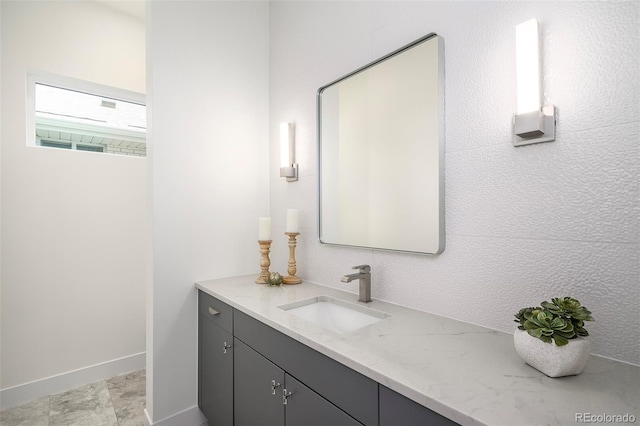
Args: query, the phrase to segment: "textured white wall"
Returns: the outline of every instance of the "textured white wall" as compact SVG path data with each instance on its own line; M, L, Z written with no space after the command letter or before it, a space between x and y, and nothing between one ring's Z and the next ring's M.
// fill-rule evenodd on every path
M272 270L286 270L287 251L284 236L278 242L277 235L284 231L285 208L300 208L302 231L298 253L299 274L305 279L355 291L357 283L343 284L338 279L354 265L368 263L373 267L373 297L508 332L514 330L513 315L518 309L557 296L573 295L594 312L596 322L589 324L595 353L640 365L640 324L639 231L639 147L640 127L639 2L274 2L270 6L270 65L271 215L275 221ZM446 106L446 249L442 255L433 257L324 246L317 243L317 190L315 93L319 87L429 32L437 32L445 40ZM540 21L543 34L544 99L558 107L557 140L551 143L514 149L511 143L511 118L516 109L515 84L515 25L535 16ZM278 122L295 121L300 182L287 183L277 176Z
M25 118L26 73L29 68L145 93L144 23L92 2L26 2L2 1L2 272L2 368L1 385L3 389L139 353L145 350L144 286L145 280L145 177L146 163L145 159L27 147Z
M151 260L148 294L147 372L147 413L154 424L184 411L197 413L197 292L194 286L195 281L254 272L258 271L257 217L268 215L268 64L269 6L267 2L201 1L164 1L147 3L149 89L151 141L148 147L152 223ZM187 420L173 418L166 424L188 424Z

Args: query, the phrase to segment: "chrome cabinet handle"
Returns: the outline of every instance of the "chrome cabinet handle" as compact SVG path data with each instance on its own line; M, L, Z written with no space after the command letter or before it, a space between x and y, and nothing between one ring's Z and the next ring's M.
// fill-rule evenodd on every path
M213 316L218 315L221 313L215 309L214 308L210 306L208 309L209 313Z
M282 385L280 383L276 383L276 381L275 380L271 380L271 387L272 395L276 395L276 388L278 388Z
M284 388L283 391L283 405L287 405L287 401L288 399L292 394L292 392L288 392L286 388Z
M232 346L233 345L229 344L225 341L224 343L223 341L223 353L226 354L227 354L227 349L231 348Z

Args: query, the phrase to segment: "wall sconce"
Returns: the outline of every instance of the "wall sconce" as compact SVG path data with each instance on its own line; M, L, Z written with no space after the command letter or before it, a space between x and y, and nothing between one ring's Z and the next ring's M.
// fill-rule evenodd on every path
M514 146L519 146L544 142L550 142L555 140L555 105L546 105L541 108L541 88L540 41L539 24L537 20L531 19L516 26L516 54L517 76L517 112L513 118L514 137L513 142Z
M281 123L280 128L280 177L285 177L287 182L298 181L298 165L295 161L294 138L294 123Z

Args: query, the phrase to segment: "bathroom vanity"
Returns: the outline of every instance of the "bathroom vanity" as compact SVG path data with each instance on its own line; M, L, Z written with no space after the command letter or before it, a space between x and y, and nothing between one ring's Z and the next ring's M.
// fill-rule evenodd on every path
M199 293L199 405L211 425L413 425L477 425L573 424L580 413L639 416L640 368L592 355L582 375L557 379L548 378L522 362L513 349L512 335L375 300L363 307L354 294L307 282L296 286L271 287L254 283L253 275L212 280L196 283ZM356 310L385 313L372 323L349 331L329 327L298 314L291 308L315 302L326 301Z

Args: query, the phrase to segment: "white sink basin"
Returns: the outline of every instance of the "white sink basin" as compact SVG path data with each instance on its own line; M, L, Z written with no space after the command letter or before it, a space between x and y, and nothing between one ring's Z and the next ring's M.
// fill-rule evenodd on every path
M320 296L312 298L283 305L278 307L298 317L333 331L340 333L347 333L361 328L374 323L382 319L390 317L390 315L384 312L347 302L327 296Z

